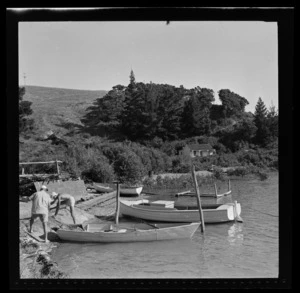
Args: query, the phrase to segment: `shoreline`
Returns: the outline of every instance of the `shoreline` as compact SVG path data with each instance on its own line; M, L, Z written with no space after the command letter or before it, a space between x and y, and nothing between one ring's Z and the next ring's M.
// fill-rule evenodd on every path
M50 259L54 251L58 248L61 243L55 231L55 230L64 225L67 226L73 224L69 209L63 206L54 220L53 216L55 209L52 208L49 214L48 229L48 235L49 243L44 243L35 239L27 233L29 226L29 222L31 214L31 202L27 203L20 201L19 204L20 209L19 230L20 273L20 279L37 278L68 278L66 274L60 271L58 265ZM75 206L76 219L78 224L86 224L95 221L111 222L115 211L115 201L116 191L108 193L96 194L89 193L85 200L78 202ZM43 236L43 230L41 220L36 220L33 227L34 235ZM230 179L240 179L242 180L253 179L252 174L244 176L234 176ZM278 173L278 171L271 171L267 174ZM97 217L93 212L97 208ZM164 176L173 175L170 173L164 174ZM178 173L178 177L184 175ZM206 173L208 177L211 174ZM189 173L184 174L189 176Z
M68 277L64 272L60 271L57 263L52 261L53 252L58 248L61 243L55 231L57 229L62 226L67 226L73 224L69 209L62 207L55 219L53 217L55 209L50 210L48 222L48 237L49 243L38 241L44 239L44 235L41 221L38 219L34 222L32 235L28 235L30 217L31 215L31 202L27 203L20 201L19 204L20 209L19 230L19 243L20 277L22 279L35 279L52 278L59 279ZM75 209L77 224L87 224L100 218L89 212L92 208L102 204L104 201L108 202L110 198L115 199L115 192L107 194L90 195L88 199L81 202L75 205ZM100 211L104 222L109 211L104 205Z

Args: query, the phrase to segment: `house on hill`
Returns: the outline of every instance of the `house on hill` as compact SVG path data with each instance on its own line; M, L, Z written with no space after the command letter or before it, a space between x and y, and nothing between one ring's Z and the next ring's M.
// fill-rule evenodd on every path
M180 150L179 151L179 155L185 154L189 154L191 157L195 157L197 156L202 157L211 156L216 154L216 150L212 148L213 147L209 144L189 144L191 145L187 145Z

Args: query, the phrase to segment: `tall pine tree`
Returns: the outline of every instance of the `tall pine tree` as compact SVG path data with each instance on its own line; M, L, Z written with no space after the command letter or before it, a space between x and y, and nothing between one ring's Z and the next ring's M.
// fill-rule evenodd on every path
M255 108L254 118L254 122L257 129L255 139L256 143L263 146L267 144L269 141L270 134L267 123L267 110L264 103L260 97L259 98Z

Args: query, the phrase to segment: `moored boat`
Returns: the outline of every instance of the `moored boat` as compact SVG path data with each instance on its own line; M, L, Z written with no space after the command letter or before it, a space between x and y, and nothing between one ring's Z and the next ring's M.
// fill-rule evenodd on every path
M143 198L142 200L133 201L123 200L120 201L120 213L125 216L129 216L146 220L165 222L196 222L200 221L199 209L195 206L181 205L175 205L173 201L156 201L152 202ZM234 203L208 205L202 205L204 223L219 223L237 220L241 220L240 216L241 212L241 204L236 202Z
M139 196L141 193L143 189L143 186L125 186L120 188L120 195L123 196Z
M58 229L56 233L62 241L80 242L114 243L121 242L140 242L147 241L170 240L186 238L191 238L200 225L200 221L195 223L144 223L135 223L118 225L114 227L110 224L89 224L83 227L82 231Z
M97 192L104 193L112 192L114 189L110 187L97 184L94 183L92 186L92 188L94 188Z
M218 194L214 193L200 193L200 197L212 197L217 198L225 196L230 195L232 191L230 189L229 191L222 193ZM178 193L175 194L176 197L183 196L196 196L196 193L195 192L187 191L186 192L182 192Z
M212 197L217 198L229 195L231 194L230 180L228 180L228 191L223 193L217 193L217 188L216 184L214 184L215 192L213 193L200 193L200 197ZM189 190L188 191L180 192L175 194L176 197L183 196L196 196L196 193Z

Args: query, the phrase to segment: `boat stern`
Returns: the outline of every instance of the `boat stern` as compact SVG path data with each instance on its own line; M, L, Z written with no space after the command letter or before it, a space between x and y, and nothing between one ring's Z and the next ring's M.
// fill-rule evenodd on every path
M229 206L227 210L227 213L228 219L232 221L236 219L240 216L241 212L241 204L239 203L231 203L230 205L228 204Z

